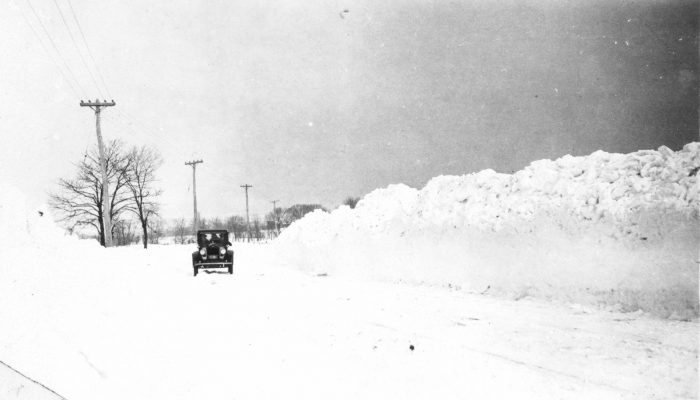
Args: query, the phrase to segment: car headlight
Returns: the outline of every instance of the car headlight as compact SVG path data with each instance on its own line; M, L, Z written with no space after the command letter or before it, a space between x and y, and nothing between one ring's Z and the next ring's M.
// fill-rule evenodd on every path
M221 247L219 251L220 255L222 255L222 256L226 254L226 249L225 247Z
M206 256L206 250L205 248L201 248L199 252L201 256Z

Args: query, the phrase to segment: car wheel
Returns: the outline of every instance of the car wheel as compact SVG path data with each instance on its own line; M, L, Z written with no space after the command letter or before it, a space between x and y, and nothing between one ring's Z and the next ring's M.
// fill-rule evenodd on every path
M196 266L193 267L194 272L194 276L197 276L198 272L198 267Z
M233 274L233 267L232 265L228 267L228 270L229 274Z

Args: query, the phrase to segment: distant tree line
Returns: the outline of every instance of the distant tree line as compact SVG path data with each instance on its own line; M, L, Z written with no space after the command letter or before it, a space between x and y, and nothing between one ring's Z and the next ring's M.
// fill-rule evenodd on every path
M115 243L121 246L141 242L144 248L166 236L173 237L176 243L185 243L192 240L193 231L191 218L178 218L168 223L159 217L158 199L162 192L156 185L156 172L163 162L162 157L155 149L145 146L127 148L121 140L111 140L106 147L105 154L110 191L112 229L110 233ZM74 177L59 179L57 189L50 194L50 204L60 220L70 232L85 237L95 237L104 247L105 241L103 219L103 186L97 146L93 146L81 160L75 163L76 171ZM276 237L280 232L295 221L316 210L328 210L319 204L295 204L288 207L278 207L263 216L251 215L249 235L245 216L233 215L222 218L200 218L199 229L225 229L232 233L235 240L259 240ZM343 203L353 208L359 202L359 197L347 197Z
M296 204L286 208L279 207L268 213L262 218L258 215L250 215L250 239L255 241L276 237L280 231L286 228L293 222L301 218L310 212L320 209L326 211L324 207L318 204ZM245 216L234 215L223 218L217 217L210 218L199 217L199 229L225 229L232 233L235 240L247 240L248 236L246 220ZM186 243L193 240L193 236L192 219L179 218L172 221L170 225L163 230L165 236L173 236L176 243Z

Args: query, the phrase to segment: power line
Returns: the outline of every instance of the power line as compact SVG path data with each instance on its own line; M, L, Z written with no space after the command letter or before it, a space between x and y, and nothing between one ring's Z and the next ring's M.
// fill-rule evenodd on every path
M113 114L109 115L104 115L105 119L118 125L122 132L130 137L141 139L143 139L150 145L154 145L157 147L158 142L150 135L145 135L141 132L137 131L130 123L121 118L117 114Z
M125 110L118 113L131 123L136 125L140 128L154 136L158 136L160 130L144 121L137 118L130 114Z
M49 40L50 43L57 54L64 64L69 73L74 80L81 93L86 97L85 92L72 70L59 50L45 26L38 15L35 9L31 4L30 0L25 0L37 20L42 28L43 31Z
M104 77L101 72L98 66L88 44L84 34L80 23L73 8L71 0L67 0L70 9L74 20L75 21L89 55L92 60L96 70L100 78L106 92L109 98L113 98L112 97L105 82Z
M125 112L120 112L120 109L115 109L116 113L113 113L108 116L105 114L105 118L121 126L126 133L135 138L145 141L145 143L151 146L158 147L162 144L158 138L159 134L154 130L149 129L147 125L141 124L134 118Z
M127 130L133 133L133 134L141 139L145 139L149 144L156 145L160 144L157 138L159 135L159 130L152 129L147 125L136 119L124 110L124 111L115 108L116 114L112 114L108 119L120 125ZM143 132L147 133L145 136Z
M57 1L58 0L53 0L54 3L58 11L62 21L76 50L83 65L88 72L99 94L104 98L104 95L101 90L91 70L88 66L79 48L69 27L61 9Z
M144 140L150 145L158 147L162 144L157 137L161 136L158 131L149 128L149 126L139 122L136 118L132 117L126 112L120 112L119 111L114 116L114 121L117 121L128 130L133 133L135 137Z
M126 131L130 132L132 136L144 140L151 145L158 147L159 143L157 139L150 134L146 134L142 131L138 131L131 122L116 113L117 114L111 114L109 117L105 116L105 118L119 125Z
M56 67L64 80L68 85L75 96L79 99L80 94L74 85L68 77L65 72L61 67L59 62L56 60L55 56L51 53L42 40L40 36L34 28L22 8L15 3L21 14L25 22L32 32L44 51L49 57Z

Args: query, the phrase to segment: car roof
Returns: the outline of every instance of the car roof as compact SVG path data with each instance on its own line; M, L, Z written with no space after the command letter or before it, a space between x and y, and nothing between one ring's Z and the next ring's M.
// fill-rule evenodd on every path
M214 233L221 233L223 232L228 233L228 231L224 229L219 229L217 230L200 230L196 233L199 235L199 234Z

